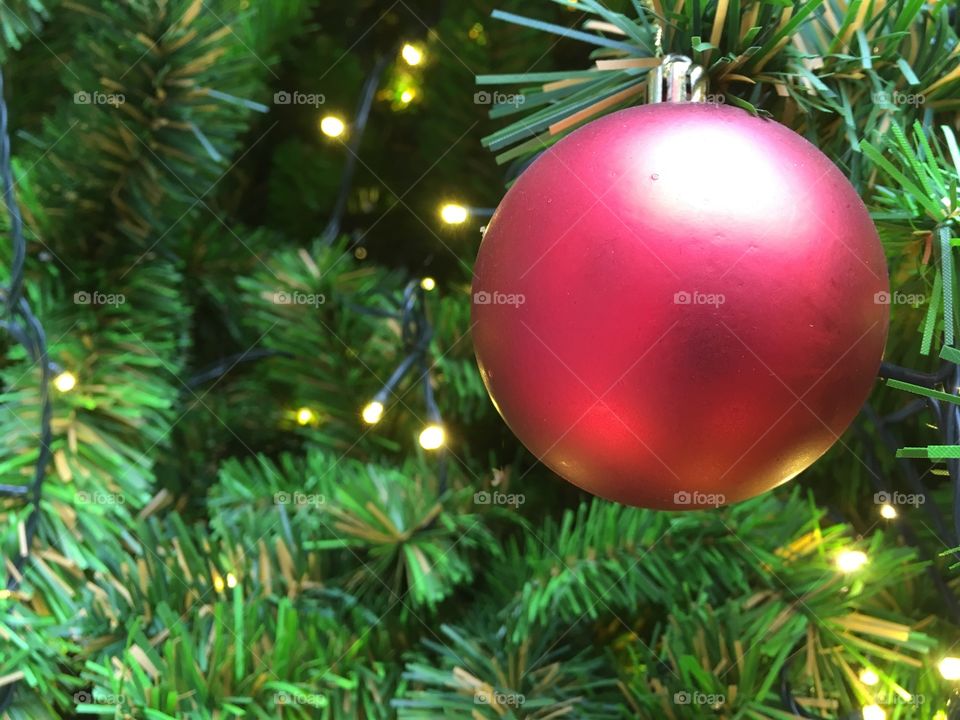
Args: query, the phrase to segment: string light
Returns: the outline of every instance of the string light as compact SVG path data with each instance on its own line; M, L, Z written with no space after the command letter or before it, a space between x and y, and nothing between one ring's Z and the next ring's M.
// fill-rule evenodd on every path
M384 413L384 404L375 400L367 404L362 411L362 419L368 424L372 425L378 423L381 419Z
M405 43L402 48L401 55L405 62L410 65L413 66L419 65L423 60L424 56L423 51L415 45L410 43Z
M320 120L320 130L327 136L331 138L337 138L343 135L346 129L346 124L341 118L333 115L327 115Z
M214 586L215 590L219 593L223 592L225 585L224 580L219 574L215 574L213 578Z
M960 658L954 657L945 657L939 664L939 670L944 679L952 681L960 680Z
M443 426L437 423L431 423L424 428L419 437L419 442L422 448L429 450L436 450L442 447L445 443L446 438Z
M304 426L310 425L316 422L317 418L316 414L309 408L305 407L300 407L296 413L296 420L299 425Z
M421 281L420 285L423 290L428 292L434 290L436 286L436 282L434 278L430 277L424 277Z
M837 556L836 563L840 570L847 573L853 572L859 569L868 562L867 556L864 552L857 550L849 550L841 553Z
M228 573L226 577L226 583L227 587L232 588L236 587L237 583L237 579L233 573Z
M416 96L416 90L412 88L405 88L401 93L400 98L400 102L404 104L408 104L413 101Z
M886 713L880 706L873 704L862 707L862 714L863 720L886 720Z
M456 203L447 203L442 206L440 210L440 216L445 223L452 225L456 225L464 223L468 219L469 213L467 208Z
M54 385L58 391L66 393L73 389L77 383L77 379L75 375L68 371L64 371L56 376L53 381Z
M875 686L879 681L879 677L875 671L869 668L863 668L859 675L860 682L867 686Z
M945 710L938 710L934 715L932 720L948 720L948 716Z
M897 512L895 508L888 503L881 506L880 511L881 516L886 519L893 519L897 517Z

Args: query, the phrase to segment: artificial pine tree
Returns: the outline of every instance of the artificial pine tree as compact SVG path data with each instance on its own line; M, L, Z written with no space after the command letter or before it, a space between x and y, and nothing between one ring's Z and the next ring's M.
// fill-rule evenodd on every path
M58 718L590 718L960 718L960 609L956 563L960 459L955 253L960 172L960 24L955 3L914 0L598 0L322 3L311 0L17 0L0 6L7 150L0 148L6 191L0 278L4 336L0 366L0 715L11 720ZM718 98L785 124L814 143L844 171L870 209L887 253L892 282L891 326L881 381L853 427L828 454L792 484L730 507L681 513L627 507L587 496L553 476L511 436L488 399L471 350L470 275L486 216L531 159L584 123L641 101L650 68L671 52L703 65Z

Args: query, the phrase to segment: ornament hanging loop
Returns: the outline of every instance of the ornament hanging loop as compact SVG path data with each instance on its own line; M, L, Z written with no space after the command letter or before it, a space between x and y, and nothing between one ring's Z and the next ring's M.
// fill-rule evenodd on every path
M695 64L687 55L671 54L664 57L660 65L650 70L648 78L648 103L679 102L705 102L708 88L708 79L702 67Z

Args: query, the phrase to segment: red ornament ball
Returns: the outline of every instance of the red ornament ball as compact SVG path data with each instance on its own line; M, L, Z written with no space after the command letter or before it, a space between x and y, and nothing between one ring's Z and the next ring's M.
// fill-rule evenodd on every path
M473 337L481 374L495 406L521 441L554 472L591 493L626 504L663 509L688 509L729 503L755 496L792 478L813 463L838 439L861 407L876 377L888 329L888 273L879 237L858 194L839 169L813 145L784 126L733 107L702 103L659 103L624 110L588 124L543 153L508 191L488 226L479 251L473 286Z

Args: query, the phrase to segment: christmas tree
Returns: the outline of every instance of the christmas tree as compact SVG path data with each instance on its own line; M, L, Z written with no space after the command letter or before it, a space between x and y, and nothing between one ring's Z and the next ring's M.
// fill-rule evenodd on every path
M914 0L600 0L321 3L307 0L8 1L0 6L0 174L4 187L0 290L3 312L0 375L0 716L14 720L85 717L409 719L698 718L960 718L960 432L955 253L960 217L960 20L955 3ZM680 512L632 507L591 496L558 478L514 437L489 399L472 350L471 277L484 226L505 193L534 161L574 131L618 110L644 103L655 69L671 54L689 57L710 84L708 101L781 123L811 142L843 172L869 210L887 257L890 325L882 367L866 405L828 453L788 484L739 503Z

